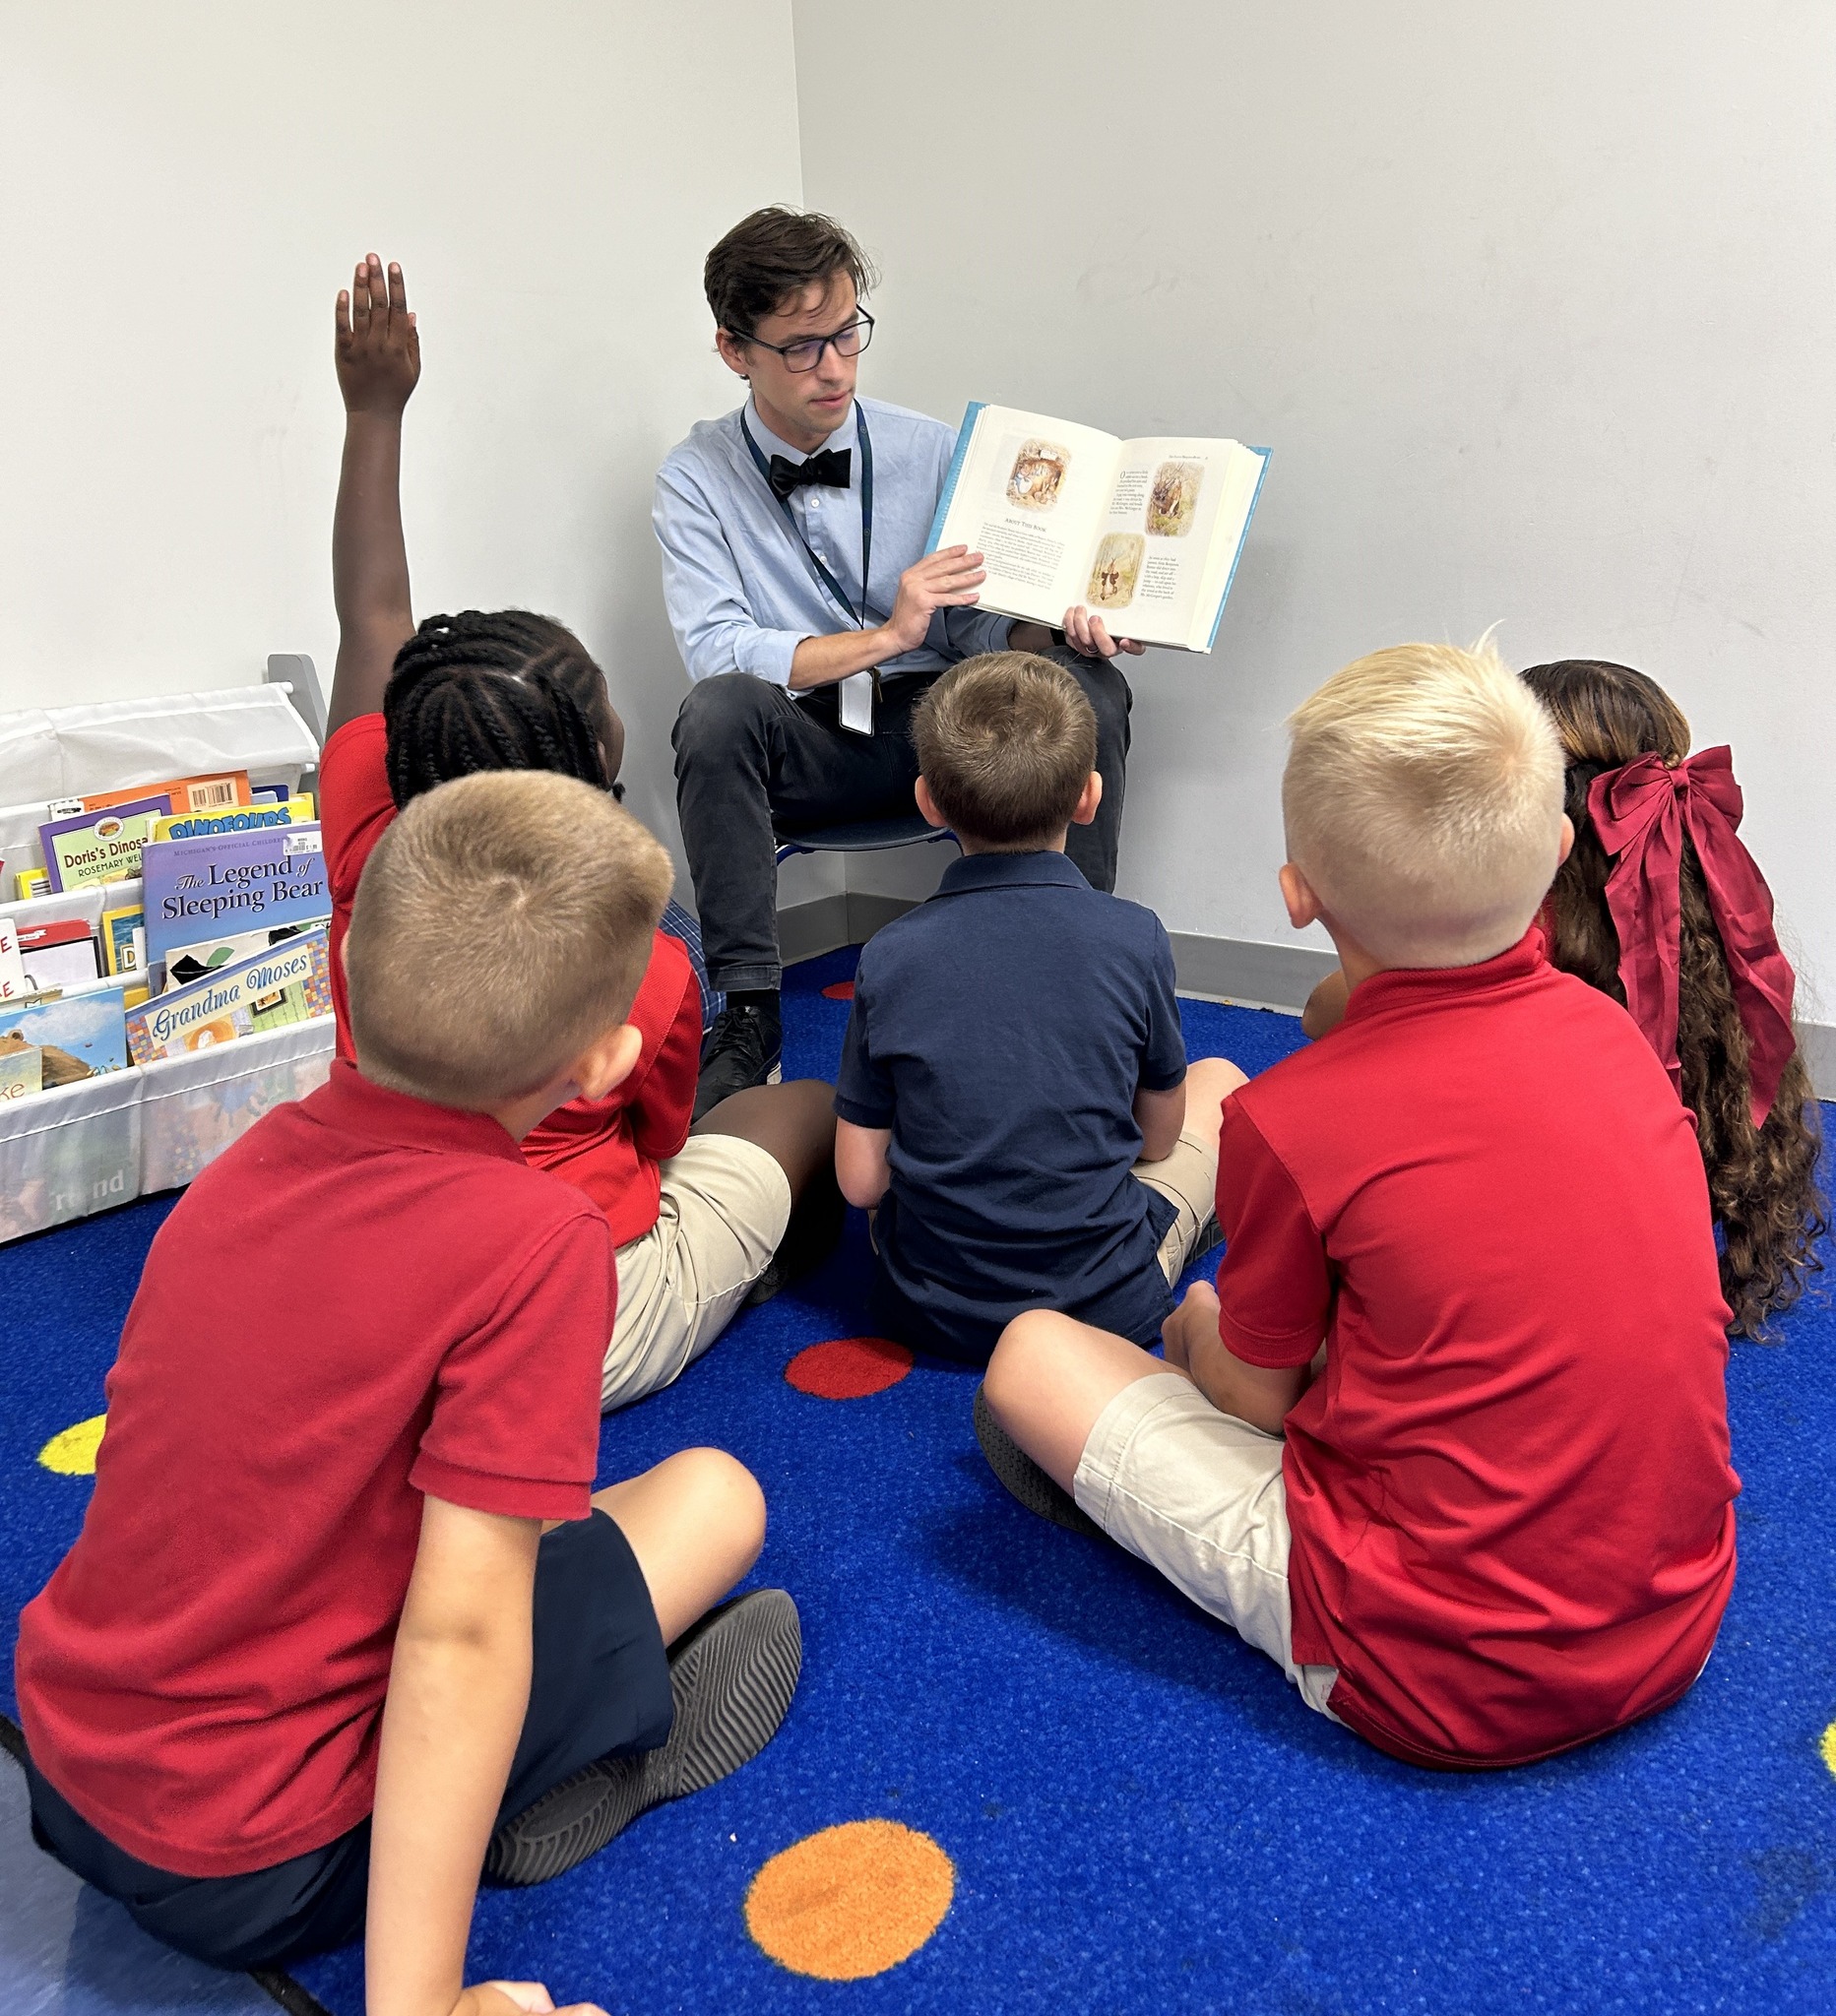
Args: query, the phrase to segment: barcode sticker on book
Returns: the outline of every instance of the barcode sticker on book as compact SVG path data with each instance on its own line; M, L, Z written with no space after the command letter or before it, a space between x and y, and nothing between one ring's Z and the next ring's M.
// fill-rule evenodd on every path
M289 855L308 852L323 852L322 830L315 825L297 830L285 832L283 837L285 854Z
M194 813L234 805L237 801L237 790L235 779L226 777L199 781L189 785L187 791L187 810Z

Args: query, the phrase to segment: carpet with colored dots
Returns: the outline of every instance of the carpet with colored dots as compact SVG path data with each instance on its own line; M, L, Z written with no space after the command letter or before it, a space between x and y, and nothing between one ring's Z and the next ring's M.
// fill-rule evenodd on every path
M648 1815L592 1861L548 1887L482 1895L474 1932L473 1974L544 1979L558 2002L592 1998L613 2012L739 2010L1231 2012L1836 2010L1836 1570L1828 1481L1836 1432L1836 1322L1820 1297L1793 1313L1778 1349L1737 1346L1729 1378L1737 1463L1742 1475L1740 1582L1713 1662L1678 1708L1590 1749L1530 1770L1471 1779L1412 1772L1305 1710L1273 1667L1120 1552L1031 1518L994 1483L970 1428L975 1375L862 1340L868 1252L857 1216L842 1250L807 1286L748 1314L677 1386L605 1422L601 1457L606 1481L693 1442L728 1447L761 1478L772 1511L758 1580L791 1588L804 1618L804 1682L784 1730L760 1760L710 1792ZM99 1413L102 1377L148 1243L171 1203L160 1199L0 1250L0 1583L8 1625L78 1531L94 1439L52 1439ZM786 1075L834 1075L853 954L798 968L788 979ZM1300 1040L1292 1018L1185 1003L1188 1046L1262 1069ZM360 2016L360 1957L354 1950L300 1965L295 1979L335 2016Z

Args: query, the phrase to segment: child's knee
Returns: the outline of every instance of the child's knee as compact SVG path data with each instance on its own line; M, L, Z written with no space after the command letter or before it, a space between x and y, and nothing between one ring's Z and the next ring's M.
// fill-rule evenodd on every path
M677 1471L680 1484L693 1506L696 1522L725 1544L756 1555L764 1544L767 1514L764 1491L750 1471L737 1459L716 1447L685 1449L666 1461Z
M1247 1080L1246 1073L1225 1057L1208 1057L1194 1061L1189 1067L1187 1079L1188 1106L1198 1102L1219 1104Z
M1036 1310L1023 1313L1007 1324L990 1357L983 1380L988 1404L1005 1422L1023 1407L1026 1394L1036 1387L1046 1370L1051 1352L1053 1330L1067 1320L1053 1311Z

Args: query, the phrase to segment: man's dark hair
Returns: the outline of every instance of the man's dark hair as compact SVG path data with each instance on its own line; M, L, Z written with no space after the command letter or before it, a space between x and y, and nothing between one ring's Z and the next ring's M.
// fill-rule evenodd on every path
M959 835L995 850L1028 851L1052 844L1067 827L1096 763L1096 720L1091 704L1072 675L1053 662L1030 654L1010 651L971 659L948 671L926 692L914 717L913 731L920 772L938 808Z
M741 339L753 336L759 323L807 286L844 273L853 281L858 298L869 292L877 277L855 240L835 220L818 213L801 213L781 205L755 211L728 231L708 254L704 269L705 292L718 327Z
M556 772L603 789L609 786L606 759L618 734L601 672L572 633L552 619L522 610L469 611L428 617L398 653L384 696L387 770L392 796L399 808L440 784L481 771L532 770Z

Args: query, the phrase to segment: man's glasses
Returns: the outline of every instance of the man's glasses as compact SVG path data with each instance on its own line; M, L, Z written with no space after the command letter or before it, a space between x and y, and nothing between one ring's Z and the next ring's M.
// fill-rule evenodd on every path
M817 367L826 348L833 346L839 357L854 357L869 346L875 319L862 311L855 320L828 336L804 339L783 346L769 343L754 335L740 337L739 341L756 345L778 353L791 373L806 373Z

